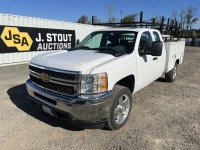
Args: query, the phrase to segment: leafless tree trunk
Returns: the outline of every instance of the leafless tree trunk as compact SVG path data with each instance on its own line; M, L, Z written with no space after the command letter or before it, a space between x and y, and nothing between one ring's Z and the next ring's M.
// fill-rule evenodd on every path
M173 11L171 15L171 19L177 21L178 19L178 14L177 10L175 11Z
M184 32L186 24L186 19L185 15L186 17L186 12L183 8L180 13L180 19L181 25L181 29L182 33L181 31L181 36L184 37Z
M114 15L114 6L113 5L109 5L106 9L106 17L110 23L114 23L116 21L116 17Z

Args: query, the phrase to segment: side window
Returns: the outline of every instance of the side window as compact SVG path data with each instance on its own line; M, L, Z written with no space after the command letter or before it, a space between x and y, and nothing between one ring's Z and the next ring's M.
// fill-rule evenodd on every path
M139 45L139 50L151 51L149 50L151 50L152 42L153 42L152 39L150 32L146 31L148 32L144 32L141 36L140 42Z
M158 33L154 31L153 33L155 41L160 41L160 38Z

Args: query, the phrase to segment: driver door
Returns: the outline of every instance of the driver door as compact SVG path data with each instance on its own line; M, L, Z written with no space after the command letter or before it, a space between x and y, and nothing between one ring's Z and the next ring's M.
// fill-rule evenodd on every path
M146 31L142 33L139 44L138 53L139 56L136 58L138 58L137 60L138 78L138 89L140 89L144 87L158 78L158 76L156 72L159 72L159 68L157 68L158 64L158 58L154 56L151 55L151 51L152 43L153 42L151 34L149 31Z

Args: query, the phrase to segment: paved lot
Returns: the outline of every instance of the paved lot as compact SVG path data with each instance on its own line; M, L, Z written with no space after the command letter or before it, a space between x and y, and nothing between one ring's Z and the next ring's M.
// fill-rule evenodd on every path
M103 150L110 149L119 150L124 149L160 150L164 149L175 150L183 149L200 150L200 47L187 47L185 52L184 63L179 67L177 80L173 83L166 83L162 78L160 81L156 81L133 95L133 106L129 121L127 123L123 128L117 131L109 131L101 129L87 130L82 130L68 125L41 111L29 101L24 81L28 75L28 64L5 67L0 67L0 150L23 149L43 149L54 150L58 149L83 150Z

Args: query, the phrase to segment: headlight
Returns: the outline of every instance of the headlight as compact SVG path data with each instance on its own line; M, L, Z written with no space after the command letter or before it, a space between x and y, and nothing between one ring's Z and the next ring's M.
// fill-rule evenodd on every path
M107 83L107 79L108 81L107 74L105 73L101 73L103 74L87 75L82 75L81 78L81 94L92 94L101 93L107 91L108 88Z

